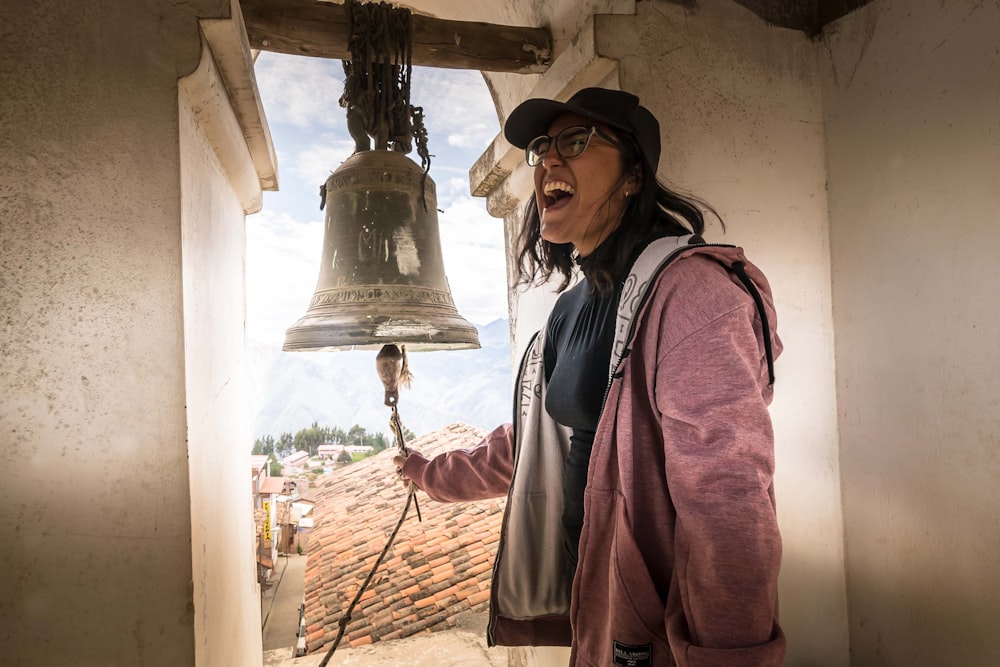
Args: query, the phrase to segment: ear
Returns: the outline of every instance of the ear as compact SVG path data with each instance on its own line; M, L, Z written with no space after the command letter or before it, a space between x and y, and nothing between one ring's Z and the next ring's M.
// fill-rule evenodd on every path
M642 171L638 165L632 169L625 182L623 189L632 196L638 192L642 185Z

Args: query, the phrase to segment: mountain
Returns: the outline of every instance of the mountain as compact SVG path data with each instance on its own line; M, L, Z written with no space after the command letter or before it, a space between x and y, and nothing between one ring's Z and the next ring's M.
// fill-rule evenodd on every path
M384 388L375 371L375 351L310 352L282 352L278 347L249 342L248 346L254 439L268 435L277 437L286 432L293 434L315 422L322 426L349 428L357 423L371 432L381 432L391 437L389 425L391 410L384 405ZM401 388L398 409L401 423L419 436L455 422L462 422L488 430L512 418L512 383L508 320L497 320L487 326L478 327L481 349L407 353L413 381L410 389Z

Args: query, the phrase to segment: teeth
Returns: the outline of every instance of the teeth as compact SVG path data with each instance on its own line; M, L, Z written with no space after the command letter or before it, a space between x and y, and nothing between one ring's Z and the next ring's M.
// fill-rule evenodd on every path
M567 183L562 181L551 181L543 185L543 192L547 195L552 195L552 193L557 191L572 195L575 194L575 189Z

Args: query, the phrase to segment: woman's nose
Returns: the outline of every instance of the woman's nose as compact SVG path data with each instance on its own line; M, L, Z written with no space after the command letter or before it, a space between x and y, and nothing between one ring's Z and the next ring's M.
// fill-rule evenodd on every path
M546 153L542 157L540 165L546 169L550 169L553 164L562 164L563 160L554 146L550 146Z

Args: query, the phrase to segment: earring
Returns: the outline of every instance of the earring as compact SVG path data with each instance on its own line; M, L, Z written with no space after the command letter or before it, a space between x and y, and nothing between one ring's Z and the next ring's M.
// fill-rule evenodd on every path
M627 198L630 196L630 192L626 189L623 193L625 198Z

